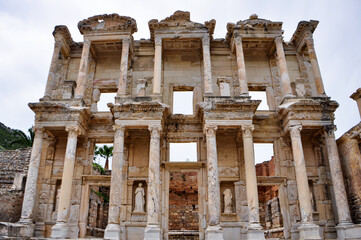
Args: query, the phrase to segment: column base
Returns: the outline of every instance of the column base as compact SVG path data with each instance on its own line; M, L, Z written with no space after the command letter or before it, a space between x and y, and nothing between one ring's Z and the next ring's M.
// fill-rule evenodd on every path
M205 239L208 240L223 240L223 231L222 227L218 226L209 226L206 228L205 235Z
M298 239L303 240L315 240L322 239L320 236L320 227L317 225L313 223L304 223L300 225L298 229L299 230L300 238Z
M252 240L265 240L264 230L263 230L261 225L259 224L251 224L248 226L247 233L247 239Z
M35 224L29 219L20 219L19 222L12 224L10 224L9 235L12 236L31 237L33 237L35 228Z
M147 225L145 229L144 240L161 240L162 238L161 230L159 225Z
M122 229L119 224L108 224L105 230L104 237L104 239L113 239L117 240L121 239L122 235Z
M68 227L67 223L59 222L52 227L51 236L52 239L62 239L67 238L68 232Z
M361 239L361 224L345 223L340 223L335 227L337 232L337 239Z

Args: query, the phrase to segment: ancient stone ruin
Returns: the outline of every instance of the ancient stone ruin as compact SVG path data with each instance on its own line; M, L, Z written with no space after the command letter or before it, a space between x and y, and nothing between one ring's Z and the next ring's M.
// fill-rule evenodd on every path
M134 40L132 34L138 30L135 19L115 14L94 16L79 22L78 27L84 38L84 42L74 42L66 26L56 26L54 31L55 45L44 96L39 102L28 104L35 114L35 139L31 154L20 221L1 228L2 235L54 239L96 237L107 239L200 239L214 240L282 238L289 239L360 239L361 231L355 216L350 210L347 196L349 189L360 189L360 181L344 183L340 160L334 133L334 113L338 106L325 92L312 37L319 21L301 21L289 42L283 40L282 22L275 22L252 15L249 19L227 24L227 33L224 39L213 39L216 20L199 23L191 21L189 12L178 11L161 21L149 20L150 39ZM94 150L97 143L113 144L114 148L111 169L104 174L93 168ZM194 159L173 159L171 145L192 142L196 152ZM255 143L268 143L273 145L274 154L262 164L255 165ZM102 97L112 92L116 96L105 112L98 110ZM258 108L261 101L251 96L254 91L265 95L266 109ZM189 103L175 99L176 94L186 92L192 96ZM188 105L190 112L177 111L175 107ZM354 198L359 200L359 190Z

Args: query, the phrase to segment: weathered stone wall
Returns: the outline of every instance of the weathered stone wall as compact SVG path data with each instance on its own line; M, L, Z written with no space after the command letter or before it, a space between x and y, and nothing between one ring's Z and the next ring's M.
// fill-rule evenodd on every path
M10 150L0 152L0 222L14 222L18 221L20 217L23 197L23 193L25 184L25 179L23 180L27 173L30 156L31 152L31 148L24 149Z

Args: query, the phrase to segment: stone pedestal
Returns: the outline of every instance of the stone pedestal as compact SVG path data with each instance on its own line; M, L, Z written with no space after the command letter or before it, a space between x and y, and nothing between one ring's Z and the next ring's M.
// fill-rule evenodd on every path
M339 224L335 227L337 232L337 239L347 240L348 239L352 240L357 239L361 239L361 224L355 224L349 223L351 224Z
M298 229L299 231L300 240L314 240L321 239L320 234L320 230L319 226L312 223L302 223L299 227Z
M163 239L162 236L162 232L159 225L147 225L145 229L144 240L158 240Z
M108 224L105 230L104 237L104 239L112 239L117 240L121 239L121 237L123 232L121 226L118 224Z
M247 230L247 235L246 233L247 239L252 240L264 240L265 238L264 234L264 230L259 226L249 226Z
M209 226L206 228L205 235L205 239L208 240L223 240L223 229L219 226Z

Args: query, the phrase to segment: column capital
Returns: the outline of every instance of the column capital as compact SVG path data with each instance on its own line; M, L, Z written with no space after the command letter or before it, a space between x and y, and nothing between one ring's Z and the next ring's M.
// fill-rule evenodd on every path
M239 34L238 36L234 37L234 43L237 44L242 44L242 38Z
M129 46L130 42L130 37L125 37L127 38L122 38L122 43L124 44L128 44Z
M90 47L91 43L91 40L87 39L84 39L83 43L83 47L86 46L86 47Z
M314 45L314 41L313 38L312 33L308 32L308 34L307 32L304 38L305 42L307 46L308 47L312 47L313 49Z
M334 137L334 133L337 129L335 125L327 125L323 127L325 128L324 129L327 137Z
M113 125L113 129L115 130L115 134L119 134L123 136L124 136L124 134L126 126L124 125Z
M252 131L254 131L254 125L242 125L241 128L243 133L243 137L252 137Z
M282 45L283 41L283 36L279 36L274 39L274 40L276 44L279 43L281 43Z
M148 128L151 134L152 139L154 137L158 137L159 139L160 135L161 131L162 131L162 127L159 125L149 125Z
M216 130L218 129L218 126L214 124L205 124L204 127L204 133L205 133L207 137L215 137L216 134Z
M32 129L35 135L39 134L40 135L42 136L45 131L44 127L37 126L33 126Z
M76 137L80 135L81 135L81 128L78 126L66 126L66 129L64 129L68 132L69 136L72 135Z
M291 137L300 137L300 133L302 129L302 125L293 125L295 126L290 126L289 129Z
M203 46L208 45L209 47L210 43L210 39L208 34L205 34L202 38L202 44Z
M155 42L155 46L161 46L162 44L162 38L160 37L155 37L154 44Z

